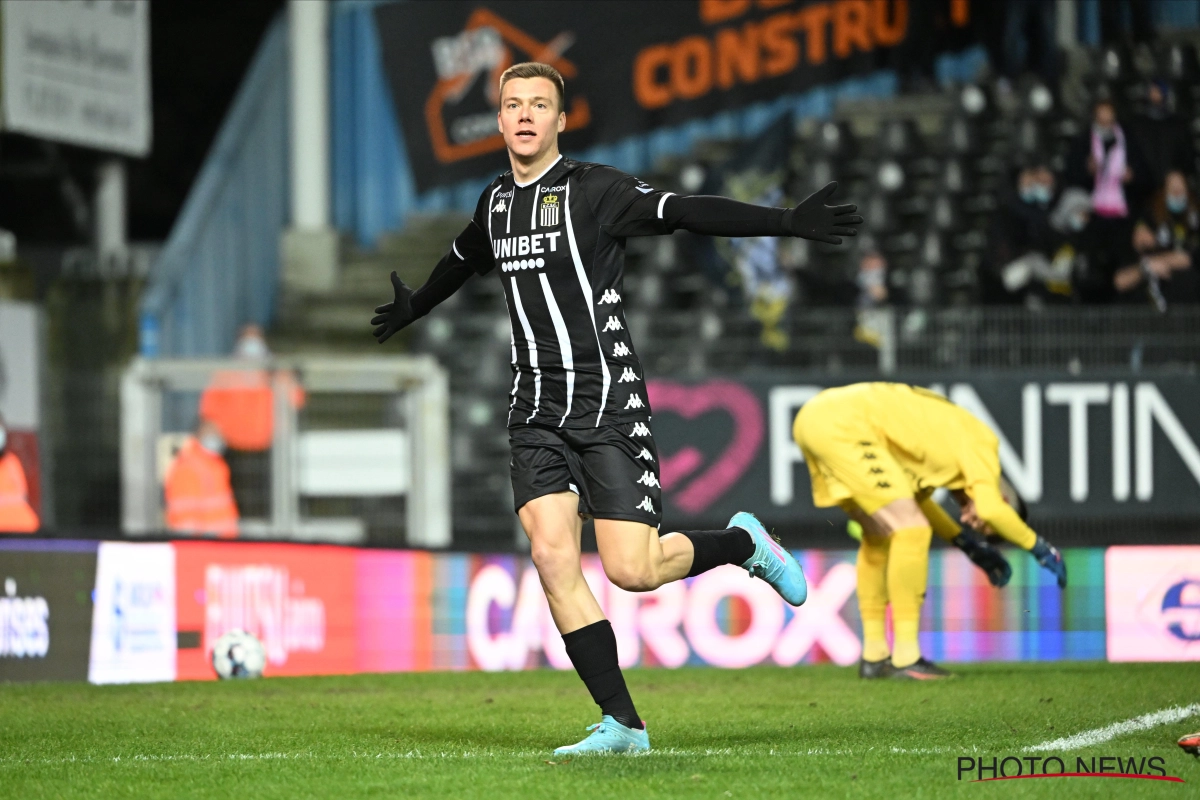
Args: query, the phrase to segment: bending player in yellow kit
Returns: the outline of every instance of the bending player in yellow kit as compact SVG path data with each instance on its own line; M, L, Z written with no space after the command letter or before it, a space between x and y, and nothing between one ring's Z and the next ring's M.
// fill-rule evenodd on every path
M946 540L955 540L960 528L931 497L936 488L946 487L961 507L961 521L983 534L995 534L1028 551L1066 587L1066 570L1060 552L1035 533L1002 495L997 437L984 423L936 393L917 387L892 383L864 383L825 390L804 405L794 420L793 433L810 470L814 506L839 506L864 529L858 559L858 598L865 636L860 676L929 679L950 675L921 656L918 640L919 613L925 596L930 540L935 529ZM984 544L955 542L1001 586L1008 581L1007 562L1000 566L976 549ZM890 651L885 636L886 607L891 603L895 649Z

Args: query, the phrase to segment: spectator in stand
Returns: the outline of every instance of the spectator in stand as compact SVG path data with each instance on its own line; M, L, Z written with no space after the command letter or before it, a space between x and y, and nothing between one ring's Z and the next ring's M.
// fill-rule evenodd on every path
M1195 154L1188 122L1173 112L1172 91L1168 82L1161 80L1148 81L1145 90L1145 101L1142 112L1135 116L1129 126L1130 148L1134 151L1137 162L1146 166L1144 179L1137 182L1145 186L1139 199L1145 202L1165 181L1170 170L1180 170L1187 174L1196 169Z
M269 483L270 465L269 452L274 436L274 377L269 368L272 355L260 326L251 323L242 327L232 355L243 366L215 372L209 385L202 393L199 406L199 418L215 425L229 449L226 460L232 473L239 506L247 518L266 516L269 512ZM302 409L307 397L289 373L284 373L292 405Z
M1049 207L1055 191L1055 177L1047 166L1041 163L1032 163L1022 168L1018 173L1014 192L1006 198L994 222L990 237L990 283L997 284L998 299L1009 302L1019 301L1025 297L1027 287L1039 271L1043 271L1049 255L1055 246L1057 238L1049 223Z
M28 501L28 487L25 473L22 464L10 447L8 432L2 417L0 417L0 532L11 533L34 533L40 528L40 520Z
M856 306L860 311L883 307L888 304L889 296L887 281L887 263L883 255L875 248L865 249L860 262L856 280L858 291Z
M1093 106L1093 124L1076 142L1067 163L1067 183L1087 190L1091 194L1093 225L1098 247L1116 253L1126 251L1137 209L1131 207L1131 201L1140 193L1130 184L1146 172L1145 168L1136 162L1137 156L1129 147L1123 127L1119 124L1112 100L1100 99Z
M213 535L223 538L232 538L237 536L239 515L230 480L230 471L223 457L225 442L218 427L214 423L202 421L193 436L187 438L168 468L164 484L165 512L167 529L172 532L190 535Z
M1132 245L1137 262L1120 268L1113 274L1113 285L1119 301L1137 303L1149 301L1162 312L1172 304L1190 304L1200 302L1200 280L1194 262L1200 247L1200 207L1182 172L1170 171L1163 185L1152 199L1147 215L1134 226Z

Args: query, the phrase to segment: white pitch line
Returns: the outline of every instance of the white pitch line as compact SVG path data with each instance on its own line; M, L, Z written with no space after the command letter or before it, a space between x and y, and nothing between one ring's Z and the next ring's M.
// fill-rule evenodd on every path
M1174 706L1100 728L1079 733L1071 736L1048 741L1024 748L1024 752L1066 751L1079 749L1100 744L1126 734L1180 721L1200 714L1200 702L1184 707Z

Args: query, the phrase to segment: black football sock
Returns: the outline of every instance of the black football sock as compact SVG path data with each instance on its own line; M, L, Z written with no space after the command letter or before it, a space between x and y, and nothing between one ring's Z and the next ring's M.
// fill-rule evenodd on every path
M681 532L692 542L694 550L693 562L686 577L693 577L724 564L740 565L751 558L755 551L755 544L750 534L741 528L736 527L725 530Z
M626 727L641 730L644 726L635 708L619 666L616 638L609 621L603 620L562 635L568 656L602 713L611 717Z

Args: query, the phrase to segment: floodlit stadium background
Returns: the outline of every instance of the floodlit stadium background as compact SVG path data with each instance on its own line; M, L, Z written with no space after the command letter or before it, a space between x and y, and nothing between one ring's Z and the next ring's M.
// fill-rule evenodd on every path
M507 63L553 57L568 77L566 154L610 164L671 192L718 193L768 205L795 202L832 178L867 219L863 237L839 249L801 242L716 242L686 234L631 241L624 289L630 329L648 375L669 528L720 528L735 510L754 510L801 559L812 584L809 603L795 612L763 584L722 569L639 597L609 585L593 553L584 570L617 633L623 667L851 664L860 656L852 545L840 517L811 507L807 474L789 434L794 412L821 388L866 379L929 385L980 416L1000 433L1003 468L1030 505L1033 527L1064 548L1072 583L1061 593L1027 555L1013 552L1014 581L998 591L956 550L933 551L921 649L933 660L1200 660L1200 263L1151 293L1148 280L1118 292L1115 275L1147 254L1133 246L1133 220L1154 216L1165 170L1180 170L1196 203L1200 130L1200 1L1014 4L976 0L708 1L582 4L265 1L197 16L150 3L3 4L0 130L0 407L38 529L0 535L0 680L85 680L106 683L212 678L207 649L226 629L245 627L265 642L269 675L568 667L512 508L507 466L508 326L495 277L472 280L457 296L382 349L369 338L370 309L388 299L390 270L419 286L474 206L483 183L505 165L488 86ZM1069 186L1089 190L1085 148L1095 102L1111 98L1129 145L1128 227L1101 247L1052 217ZM237 515L211 519L226 535L188 534L169 510L172 467L204 419L223 431ZM1017 196L1021 179L1052 182L1050 203L1035 212ZM227 35L227 56L208 65L185 44ZM1200 257L1200 215L1177 238ZM88 52L48 46L74 39L96 43Z

